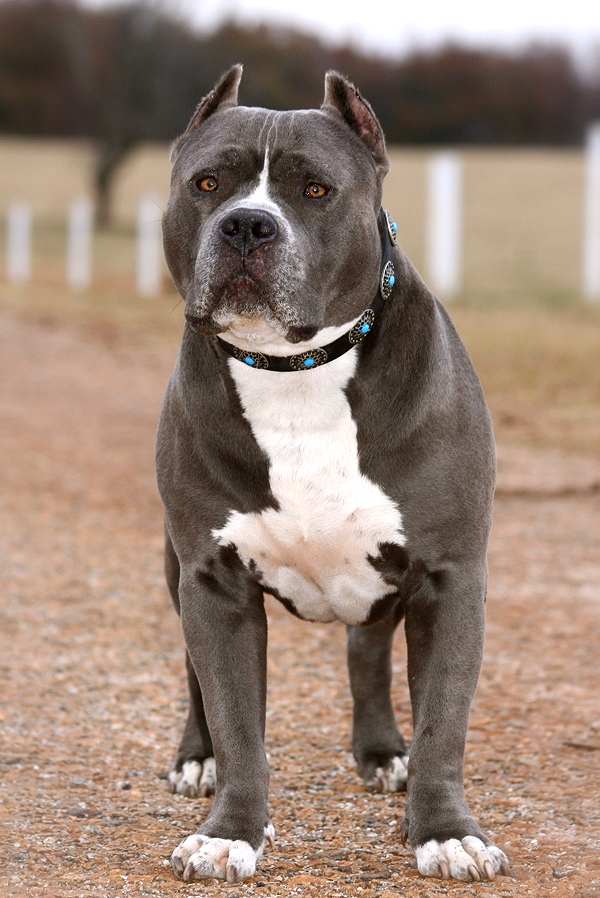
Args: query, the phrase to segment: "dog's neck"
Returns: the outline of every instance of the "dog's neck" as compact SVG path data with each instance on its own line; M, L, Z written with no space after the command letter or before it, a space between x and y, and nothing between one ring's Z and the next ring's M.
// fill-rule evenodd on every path
M256 350L264 353L282 356L308 351L335 340L351 328L356 322L360 316L356 316L352 321L336 326L321 328L313 338L292 345L288 340L269 323L264 319L237 316L222 335L223 339L240 349Z

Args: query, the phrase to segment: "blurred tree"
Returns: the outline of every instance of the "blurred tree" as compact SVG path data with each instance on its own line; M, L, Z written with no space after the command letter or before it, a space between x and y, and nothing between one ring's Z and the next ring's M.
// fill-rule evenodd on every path
M87 61L85 57L86 14L70 0L11 0L0 4L0 130L33 135L77 135L87 133L86 103L89 86L86 82Z
M193 106L203 80L198 63L197 39L184 24L161 12L159 8L141 3L134 3L101 10L88 18L87 53L93 98L92 115L88 128L90 134L95 137L97 145L95 180L98 226L106 226L110 220L111 187L116 170L127 154L142 141L170 138L175 134Z
M111 187L116 170L131 149L142 141L173 139L184 127L194 107L223 70L237 60L245 63L243 102L275 108L306 108L320 103L324 70L333 66L347 73L376 107L390 143L571 144L579 142L589 117L600 115L600 62L582 74L564 47L536 44L517 50L479 49L450 44L426 51L413 51L396 60L367 54L348 46L331 47L317 37L288 28L246 26L227 21L212 33L198 32L159 3L134 0L96 9L81 6L77 0L0 0L0 132L91 137L97 146L94 180L99 224L109 223Z

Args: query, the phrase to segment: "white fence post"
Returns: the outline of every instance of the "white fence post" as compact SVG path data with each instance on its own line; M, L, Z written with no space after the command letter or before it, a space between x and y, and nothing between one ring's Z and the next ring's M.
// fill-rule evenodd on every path
M31 278L31 210L29 205L18 203L14 203L9 206L7 216L7 248L6 267L8 280L14 283L25 283Z
M69 210L66 272L68 284L75 289L84 289L90 286L91 278L91 243L93 212L93 207L89 200L82 198L72 203Z
M427 265L429 278L433 291L448 299L460 292L462 285L462 167L460 158L453 152L441 152L435 154L429 162L428 179L427 224Z
M147 194L142 197L139 203L137 221L136 285L138 294L149 297L159 294L161 283L161 223L160 198L154 195Z
M585 163L583 257L583 290L585 298L592 302L600 302L600 121L589 127L586 140Z

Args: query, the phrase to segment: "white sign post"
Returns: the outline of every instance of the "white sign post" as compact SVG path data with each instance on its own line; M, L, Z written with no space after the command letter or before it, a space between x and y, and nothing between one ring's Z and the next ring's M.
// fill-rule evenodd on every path
M600 122L590 126L587 133L585 157L585 177L583 255L583 290L585 298L591 302L600 302Z
M136 288L139 295L147 297L155 296L160 292L161 282L161 224L160 199L156 196L148 194L141 198L138 209L137 228Z
M452 152L441 152L434 155L430 161L428 175L427 236L427 267L432 290L448 300L460 292L462 285L462 169L461 162L457 154Z
M14 283L24 283L30 280L31 276L31 210L28 205L20 203L14 203L9 206L7 216L7 250L6 267L8 280Z
M93 216L93 207L89 200L82 198L72 203L69 210L66 275L68 284L75 289L84 289L90 286L91 278L91 243Z

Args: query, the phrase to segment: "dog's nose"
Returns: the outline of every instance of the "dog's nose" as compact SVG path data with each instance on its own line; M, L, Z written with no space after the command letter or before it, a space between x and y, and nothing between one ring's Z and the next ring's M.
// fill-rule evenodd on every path
M228 216L223 219L220 225L220 231L224 240L233 246L243 255L248 255L262 245L275 239L278 233L278 226L276 220L267 212L257 209L240 209L232 210Z

